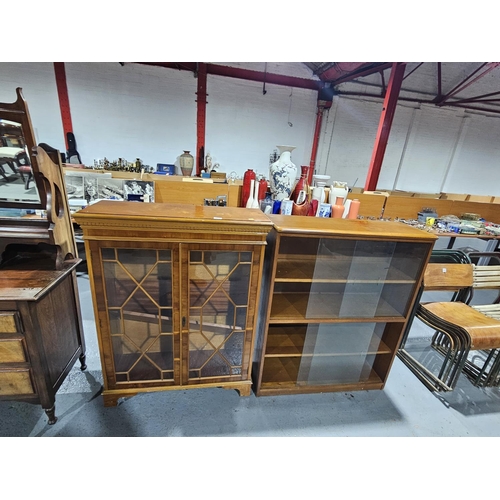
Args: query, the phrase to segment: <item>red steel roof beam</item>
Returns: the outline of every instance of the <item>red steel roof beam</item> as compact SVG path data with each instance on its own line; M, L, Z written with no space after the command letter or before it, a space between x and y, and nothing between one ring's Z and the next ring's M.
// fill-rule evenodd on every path
M364 189L370 191L375 190L377 185L393 120L406 66L406 63L393 63L391 73L380 119L371 160L366 180Z
M348 74L344 76L331 81L332 85L337 85L348 82L361 77L368 76L375 73L391 68L393 63L385 63L370 67L364 70L356 71Z
M320 79L326 81L333 81L344 77L347 75L349 75L363 67L365 67L372 63L364 62L360 62L354 63L344 62L342 63L335 63L319 75Z
M176 62L178 63L170 62L138 62L135 64L140 64L144 65L155 66L174 69L181 70L196 72L197 70L197 64L192 62Z
M486 66L486 63L483 63L482 65L469 75L450 91L450 93L444 96L441 95L441 99L438 100L438 97L436 97L436 104L438 105L445 102L446 99L458 91L457 89L458 89L478 72L485 66Z
M404 76L403 80L405 80L407 78L421 66L425 63L422 62L420 63L412 70Z
M280 85L291 87L302 88L314 90L318 90L324 84L320 81L305 78L301 78L258 71L206 63L206 70L207 74L222 76L240 79ZM197 68L196 63L181 63L159 62L138 62L141 64L196 72Z
M500 114L500 110L498 109L493 109L484 107L474 106L468 106L460 104L450 103L445 106L454 107L475 110L480 111L497 114Z
M491 71L500 65L497 61L496 63L484 63L471 74L467 77L458 85L453 89L438 102L436 103L438 106L443 105L444 102L454 95L463 90L467 88L471 85L477 81L482 78ZM485 66L486 66L485 71L472 80L468 81Z
M208 63L207 66L207 74L229 77L247 80L287 86L314 90L318 90L322 86L322 82L305 78L301 78L275 74L266 72L262 72L240 68L212 64Z
M500 91L496 91L498 92L494 92L477 96L472 97L470 98L457 100L453 101L453 104L463 103L474 102L478 103L485 102L493 102L497 100L493 99L485 99L483 98L489 97L500 94Z

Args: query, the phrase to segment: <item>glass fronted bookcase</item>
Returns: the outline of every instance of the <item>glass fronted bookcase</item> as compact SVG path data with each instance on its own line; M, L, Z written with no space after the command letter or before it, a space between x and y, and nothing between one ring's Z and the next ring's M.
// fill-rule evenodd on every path
M371 389L383 389L412 308L424 269L436 238L428 233L396 222L291 217L272 215L274 227L268 238L265 273L265 287L262 291L258 351L254 365L254 389L257 395Z
M105 406L114 406L120 397L132 396L140 392L207 387L234 388L243 396L251 393L251 372L265 244L272 224L260 210L250 210L246 208L102 201L76 213L75 218L83 229L105 386L103 396Z

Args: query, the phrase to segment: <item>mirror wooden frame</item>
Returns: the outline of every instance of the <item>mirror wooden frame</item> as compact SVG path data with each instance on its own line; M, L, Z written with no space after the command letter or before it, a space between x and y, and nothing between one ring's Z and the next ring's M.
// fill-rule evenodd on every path
M12 103L0 103L0 118L14 122L20 123L31 165L33 178L37 188L39 196L39 201L27 202L29 201L22 202L16 201L0 200L0 207L7 208L16 208L45 209L47 201L43 182L39 174L39 170L37 160L35 155L36 147L35 137L29 112L27 104L22 93L22 90L19 86L16 90L17 100Z

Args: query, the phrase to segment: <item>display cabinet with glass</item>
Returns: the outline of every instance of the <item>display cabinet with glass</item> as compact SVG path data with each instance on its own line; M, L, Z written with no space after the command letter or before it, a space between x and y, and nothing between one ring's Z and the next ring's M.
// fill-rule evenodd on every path
M274 229L269 235L266 252L265 283L261 297L261 316L258 350L253 372L256 395L371 389L380 389L384 386L406 324L409 318L421 278L436 237L426 232L395 222L291 217L272 214Z
M245 208L101 201L73 214L82 228L88 261L104 378L103 398L105 406L114 406L120 397L132 396L140 392L199 387L221 387L237 389L241 395L249 395L251 390L251 371L258 298L261 282L264 251L267 235L273 224L260 210L250 210Z

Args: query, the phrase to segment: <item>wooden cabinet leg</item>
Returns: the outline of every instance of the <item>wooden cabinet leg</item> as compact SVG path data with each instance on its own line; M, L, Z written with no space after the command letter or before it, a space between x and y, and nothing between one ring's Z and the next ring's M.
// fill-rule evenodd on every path
M251 386L250 384L246 384L235 388L238 392L240 397L247 397L251 395ZM230 387L227 387L227 389L230 389Z
M46 414L48 417L48 424L51 425L55 424L57 422L57 418L55 415L55 406L54 404L51 408L45 409L44 409Z
M80 368L82 372L83 371L87 368L86 361L86 354L84 353L82 354L81 354L79 358L81 366Z
M111 392L111 393L104 391L102 394L104 406L107 407L112 407L117 406L119 398L129 398L133 397L137 395L137 392L132 393L126 392L128 393L117 393Z
M113 407L117 406L118 402L118 400L121 396L113 394L104 394L102 395L103 399L103 403L105 407Z

